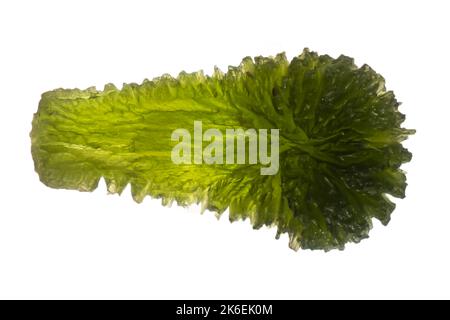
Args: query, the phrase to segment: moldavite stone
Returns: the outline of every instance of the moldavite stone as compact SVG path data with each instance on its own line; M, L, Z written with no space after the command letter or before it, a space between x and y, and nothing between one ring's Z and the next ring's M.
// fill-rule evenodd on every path
M129 183L133 197L139 203L146 196L161 198L164 205L174 201L183 206L200 202L203 208L214 211L219 215L229 208L230 221L249 218L255 229L265 225L277 227L277 235L288 232L291 248L330 249L343 248L346 242L357 242L367 237L374 217L386 225L395 206L386 195L403 198L407 181L400 165L411 160L411 155L400 142L415 131L400 128L405 116L397 110L399 105L392 91L386 91L383 78L366 65L358 68L350 57L341 56L336 59L306 50L289 62L283 53L273 57L244 58L239 67L230 67L225 74L216 68L211 77L199 72L189 74L183 72L176 78L167 75L139 84L125 84L121 90L108 83L102 92L95 89L57 89L43 94L33 121L31 135L33 160L41 181L49 187L91 191L97 187L100 178L104 177L109 192L120 194ZM176 142L171 140L171 133L178 128L192 128L193 121L202 121L203 130L214 128L223 131L230 128L280 129L280 166L277 175L260 175L261 164L173 164L170 153Z

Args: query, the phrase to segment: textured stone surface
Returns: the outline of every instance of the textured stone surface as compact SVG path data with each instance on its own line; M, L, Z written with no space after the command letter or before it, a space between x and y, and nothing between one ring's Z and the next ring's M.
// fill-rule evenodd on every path
M205 76L200 72L191 74L181 73L176 79L167 75L139 84L127 84L120 90L108 84L102 92L92 88L84 90L59 89L44 93L33 121L32 138L32 152L36 170L42 182L51 187L93 191L101 177L105 178L109 192L120 193L130 183L133 197L139 203L147 195L163 199L164 205L174 201L181 205L197 203L220 214L229 207L231 220L249 218L256 229L264 225L275 225L279 233L289 233L291 248L331 249L342 248L348 241L357 242L367 237L374 216L386 225L395 206L386 196L404 197L406 179L399 166L412 158L400 142L414 131L401 128L404 117L398 110L398 104L393 93L385 89L383 78L367 66L356 68L352 59L344 56L335 59L306 51L288 63L283 53L272 58L245 58L239 67L230 67L226 74L216 70L212 76ZM192 128L193 120L201 120L205 129L252 128L280 128L280 170L276 176L260 176L260 165L176 165L171 162L170 155L175 142L171 141L171 132L178 128Z

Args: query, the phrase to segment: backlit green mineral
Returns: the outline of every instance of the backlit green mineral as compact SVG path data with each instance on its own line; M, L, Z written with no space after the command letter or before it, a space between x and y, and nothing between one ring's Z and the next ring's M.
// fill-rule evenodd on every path
M405 116L398 111L399 104L391 91L386 91L383 78L366 65L358 69L351 58L344 56L335 59L306 50L289 62L283 53L273 57L244 58L239 67L230 67L225 74L216 69L210 77L200 72L188 74L183 72L176 78L166 75L139 84L125 84L121 90L110 84L102 90L57 89L43 94L33 121L31 136L33 160L41 181L49 187L91 191L97 187L100 178L104 177L110 193L121 193L129 183L133 197L139 203L146 195L162 199L164 205L175 201L182 206L200 202L203 208L222 214L228 207L231 221L249 218L255 229L265 225L277 227L278 235L288 232L291 248L329 249L343 248L346 242L357 242L367 237L374 217L386 225L395 206L385 194L404 198L406 184L405 174L398 168L412 156L400 143L415 131L400 128ZM231 152L238 152L238 140L230 142L226 132L231 129L253 130L261 139L261 133L279 132L279 165L271 174L262 174L261 169L270 165L254 153L267 148L267 156L274 155L275 136L269 136L266 147L260 138L250 149L250 136L244 137L246 152L240 162ZM216 156L215 163L206 163L207 146L215 140L221 147L208 154ZM174 149L187 160L178 164L173 161ZM223 134L223 142L218 137L207 139L206 132ZM194 124L201 124L202 136L194 134ZM191 135L183 137L173 133L180 129ZM193 142L184 141L189 136Z

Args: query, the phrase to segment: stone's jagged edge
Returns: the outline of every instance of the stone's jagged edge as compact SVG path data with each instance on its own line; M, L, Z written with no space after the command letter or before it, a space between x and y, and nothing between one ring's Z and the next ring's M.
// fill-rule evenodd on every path
M179 205L201 204L201 211L208 210L215 212L218 218L228 207L231 222L249 219L255 230L264 225L277 228L277 238L284 233L288 233L290 249L343 249L346 242L357 242L367 237L372 224L371 219L375 216L386 225L395 206L387 200L385 216L379 218L375 209L361 207L362 223L358 232L342 236L342 225L333 226L317 205L317 199L308 200L308 196L318 196L317 191L310 191L311 186L295 188L298 180L286 176L293 163L300 164L299 169L313 168L313 173L304 176L307 180L325 174L326 178L336 177L327 188L325 180L321 182L330 193L330 197L338 190L365 188L383 198L388 194L402 198L406 187L406 178L399 168L401 164L410 161L412 155L398 143L415 131L399 128L405 117L397 110L398 104L390 91L386 91L383 78L366 65L358 69L351 58L341 56L337 59L318 55L306 49L303 53L289 63L283 53L273 58L256 57L254 62L250 57L245 57L239 67L230 67L226 74L215 67L213 76L205 76L202 71L191 73L182 72L175 78L167 74L150 80L144 80L141 85L133 83L125 85L119 90L112 84L106 84L101 92L92 87L82 90L57 89L43 94L39 109L33 119L33 128L30 134L32 142L32 152L36 170L42 182L50 187L92 191L97 188L100 177L104 178L109 193L121 194L127 185L131 184L131 192L134 200L139 204L148 195L154 198L160 198L165 206L175 202ZM135 180L113 179L109 177L92 175L92 171L85 170L83 179L76 181L60 181L51 175L43 174L44 166L39 157L39 112L50 99L58 99L66 101L83 99L88 100L100 97L106 99L112 94L125 99L124 105L137 103L141 97L135 95L135 88L145 87L156 88L152 93L161 94L162 98L174 95L191 98L196 96L219 97L218 110L222 110L221 101L231 104L235 113L241 115L240 121L243 127L270 128L284 128L285 137L294 143L292 149L286 153L286 161L278 177L280 186L271 180L260 181L268 184L271 197L268 201L265 194L252 194L249 190L234 198L225 206L223 196L216 191L224 189L220 184L232 181L238 187L242 187L239 180L218 180L213 185L186 195L161 193L153 189L152 183L138 184ZM348 68L349 74L354 74L357 80L350 79L349 88L358 87L359 82L369 87L374 84L375 96L368 97L375 102L386 96L387 113L391 112L396 117L391 130L383 127L383 121L374 121L380 128L380 134L372 132L367 143L371 148L380 149L392 144L392 149L386 148L384 165L387 171L373 172L381 178L373 178L369 169L366 176L356 177L351 168L342 168L343 178L336 175L340 173L338 166L335 174L329 172L330 155L303 145L307 136L311 145L327 146L321 135L308 121L324 121L306 109L304 100L310 99L327 112L326 103L315 97L323 97L316 89L324 86L322 79L327 72L335 72L339 76L339 67ZM341 148L345 150L346 136L352 141L353 136L345 134L337 138L337 146L342 142ZM271 81L255 81L264 72L274 77ZM346 98L341 102L358 111L357 103L351 106ZM348 160L336 160L333 165L345 165ZM391 180L392 187L382 184L383 179ZM345 96L346 92L335 94L335 99ZM359 180L372 179L359 187ZM358 197L358 193L351 191L349 197ZM319 220L318 226L314 226L314 218ZM324 239L314 243L314 237ZM324 97L332 101L333 95ZM319 160L327 164L322 168ZM345 114L345 109L341 107L341 114ZM332 124L342 118L335 118L334 122L327 123ZM296 154L298 147L302 154ZM290 78L289 72L296 76ZM349 159L355 161L350 154ZM308 97L308 92L314 93ZM318 163L320 168L314 168ZM373 203L374 208L379 204Z

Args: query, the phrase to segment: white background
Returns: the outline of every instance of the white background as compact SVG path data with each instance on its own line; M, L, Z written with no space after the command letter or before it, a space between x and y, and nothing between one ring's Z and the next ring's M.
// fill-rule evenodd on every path
M0 174L0 298L450 298L450 236L448 152L450 55L448 35L450 29L448 1L194 1L1 1L0 6ZM211 73L215 64L225 71L228 65L237 65L244 56L272 55L285 50L289 59L301 52L304 47L335 57L342 53L354 57L357 64L367 63L386 78L388 89L394 90L407 116L405 127L417 129L417 133L405 144L414 154L413 161L403 167L408 173L407 197L399 202L388 228L375 221L369 240L347 246L346 250L327 253L289 250L286 235L276 241L274 229L252 230L248 222L229 223L226 216L217 221L212 213L198 214L198 208L161 207L159 200L146 199L140 206L133 202L128 188L122 197L107 195L104 183L93 193L49 189L40 183L31 159L29 134L32 119L42 92L59 87L84 88L94 85L101 89L105 83L137 82L166 73L176 75L181 70Z

